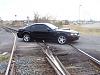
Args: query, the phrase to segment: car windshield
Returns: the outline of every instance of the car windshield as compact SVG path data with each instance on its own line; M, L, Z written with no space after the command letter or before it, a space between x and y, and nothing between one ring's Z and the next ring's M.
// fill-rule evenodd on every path
M59 28L52 24L47 24L47 26L48 26L52 29L57 29Z

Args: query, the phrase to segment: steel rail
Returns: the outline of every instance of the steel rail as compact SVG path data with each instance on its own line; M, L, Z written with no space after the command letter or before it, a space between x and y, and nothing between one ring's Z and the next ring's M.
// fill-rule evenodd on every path
M100 66L100 61L87 53L82 50L77 48L71 44L69 45L71 46L80 52L86 55L87 56L97 64Z
M11 66L12 61L14 52L16 48L16 36L11 30L12 35L13 33L14 39L12 50L8 64L5 74L5 75L9 75L9 71Z
M14 32L18 32L19 31L10 27L4 26L2 26L2 28L10 30Z
M56 57L54 56L53 55L51 51L50 52L49 47L50 46L46 45L46 43L44 43L45 47L45 50L39 43L39 45L43 51L45 53L47 57L46 57L49 62L54 69L58 75L70 75L70 74L65 68L58 58L57 59L57 55Z

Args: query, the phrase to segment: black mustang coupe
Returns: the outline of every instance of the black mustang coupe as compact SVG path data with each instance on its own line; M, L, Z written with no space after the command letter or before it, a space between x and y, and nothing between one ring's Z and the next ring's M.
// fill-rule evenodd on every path
M67 29L60 29L54 25L47 23L35 23L31 25L29 25L19 29L17 34L18 38L23 38L24 41L27 42L31 41L33 39L37 39L46 40L44 39L51 40L55 40L56 41L60 44L64 44L68 42L69 41L74 41L79 39L79 32L73 30Z

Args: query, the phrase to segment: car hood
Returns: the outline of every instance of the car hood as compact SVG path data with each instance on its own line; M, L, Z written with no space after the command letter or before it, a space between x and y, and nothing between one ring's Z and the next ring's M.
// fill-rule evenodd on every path
M29 26L25 26L23 27L18 28L20 29L24 29Z
M55 30L58 31L65 32L76 33L80 33L74 30L69 29L69 30L57 29Z

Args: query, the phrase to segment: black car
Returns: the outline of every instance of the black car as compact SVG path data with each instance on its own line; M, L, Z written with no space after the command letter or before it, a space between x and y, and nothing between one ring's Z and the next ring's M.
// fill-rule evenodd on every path
M68 29L60 29L54 25L47 23L35 23L33 24L19 29L17 35L19 38L23 38L24 41L27 42L31 41L33 39L37 39L46 40L44 39L50 40L54 40L58 42L60 44L64 44L69 41L72 41L80 39L79 38L79 33L76 31Z

